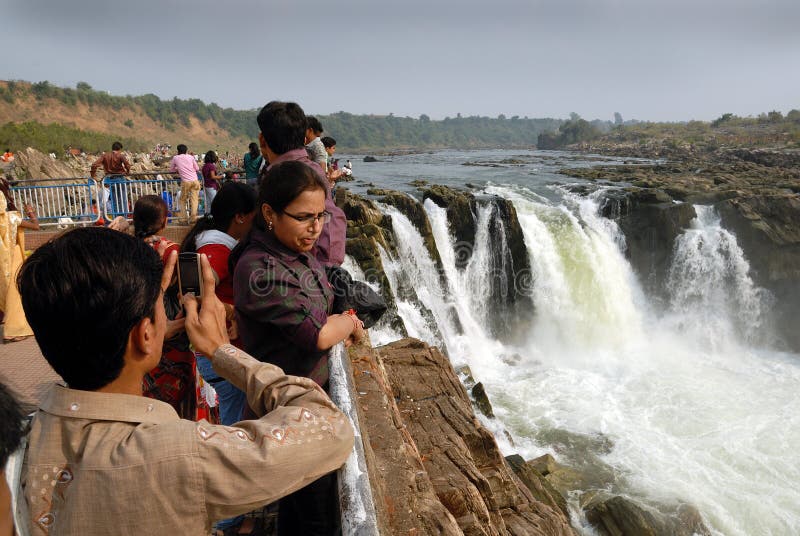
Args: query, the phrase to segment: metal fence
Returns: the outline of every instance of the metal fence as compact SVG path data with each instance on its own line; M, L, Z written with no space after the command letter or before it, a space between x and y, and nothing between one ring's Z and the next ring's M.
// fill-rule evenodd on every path
M35 210L41 226L69 226L90 225L104 219L108 222L120 215L130 220L136 201L143 195L158 195L167 203L169 211L168 218L188 219L188 213L180 199L181 181L169 173L152 172L135 174L124 176L108 176L100 181L84 177L48 179L39 179L28 181L20 181L10 188L10 194L17 208L24 214L26 205L31 205ZM205 197L201 189L199 197L198 214L204 214Z
M10 194L17 208L24 214L26 205L32 206L36 211L40 224L44 226L49 226L63 224L87 224L97 221L101 212L97 206L97 196L99 185L95 180L88 178L63 178L59 179L36 179L36 185L31 185L21 182L10 188Z

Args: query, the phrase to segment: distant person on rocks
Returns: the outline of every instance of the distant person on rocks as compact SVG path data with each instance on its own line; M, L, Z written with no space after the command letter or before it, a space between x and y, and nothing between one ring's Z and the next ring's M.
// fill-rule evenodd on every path
M263 158L258 145L254 142L249 143L249 152L244 155L244 166L247 184L257 189L259 172L263 162Z
M127 190L124 183L126 175L130 174L131 166L126 156L122 152L123 146L120 141L115 141L112 145L112 152L103 152L103 155L92 164L90 170L90 178L95 179L98 168L102 167L105 174L103 181L107 184L111 191L110 195L111 201L111 211L113 215L119 215L126 216L129 212ZM102 207L104 213L107 209L107 205Z
M218 158L214 150L208 150L204 156L204 164L201 171L204 182L205 202L205 214L210 213L212 203L215 196L219 190L224 175L219 175L216 165Z
M181 180L181 188L182 214L188 214L188 223L193 223L196 221L199 201L199 193L201 189L201 185L198 178L199 167L193 156L187 154L188 150L187 146L180 143L177 147L177 154L172 158L170 171L178 174Z
M326 175L321 165L310 160L304 145L307 126L306 115L297 103L273 101L263 107L256 118L260 128L259 141L261 151L270 165L265 168L267 172L272 166L289 161L299 161L309 166L328 184ZM346 232L346 218L343 211L335 205L329 188L325 200L325 210L331 214L329 222L322 227L322 231L312 251L316 259L324 266L339 266L344 261Z
M288 376L276 366L258 361L230 344L225 329L225 310L215 293L213 272L207 258L202 255L202 305L191 293L183 298L188 337L195 350L209 357L216 373L244 391L255 418L229 426L181 420L171 406L142 396L142 377L159 362L166 326L163 291L172 278L177 256L171 255L165 267L147 244L128 235L96 227L74 229L35 250L22 268L19 287L43 356L68 385L53 385L45 395L31 427L21 482L33 535L208 535L215 520L247 513L257 506L268 504L340 467L353 447L353 431L347 419L318 386L308 379ZM322 440L300 442L301 434Z
M338 170L332 157L336 151L336 141L333 137L327 136L321 139L321 141L324 147L326 153L327 163L326 170L327 168L327 177L331 185L331 189L335 188L335 183L342 176L342 171Z
M307 116L307 127L305 135L305 139L306 149L311 160L318 163L327 174L328 169L327 164L328 157L320 137L323 132L323 127L317 118L313 116Z
M4 384L0 384L0 536L11 536L15 535L14 526L11 491L7 482L6 467L9 459L19 447L25 434L23 416L20 406ZM21 458L17 462L22 463Z
M14 161L14 153L8 148L6 148L5 152L2 156L2 161L6 163L9 163Z

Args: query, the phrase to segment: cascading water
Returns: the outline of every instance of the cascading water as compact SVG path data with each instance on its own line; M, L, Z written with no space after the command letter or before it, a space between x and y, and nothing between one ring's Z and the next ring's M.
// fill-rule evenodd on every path
M670 297L670 309L682 328L695 331L699 339L705 340L714 348L719 348L732 340L749 343L769 340L770 321L767 317L771 298L764 290L756 287L749 276L749 265L733 234L721 227L720 220L711 206L695 206L697 217L692 221L691 228L678 238L672 264L668 274L667 287ZM699 312L704 318L697 318Z
M696 505L715 534L791 534L800 524L800 468L795 453L800 451L800 402L795 391L800 379L800 359L755 345L752 333L766 330L764 293L748 278L746 262L732 235L724 231L702 207L697 222L676 244L674 263L669 273L670 311L652 311L619 247L625 242L613 222L598 216L597 200L562 194L558 205L520 187L491 187L486 192L512 200L521 224L534 276L531 284L515 290L533 294L535 317L526 344L515 345L492 338L485 317L492 239L488 230L492 206L482 206L478 214L476 241L466 268L458 269L456 245L447 228L446 211L427 200L425 205L446 278L441 278L414 225L397 210L385 206L392 219L399 250L397 259L381 252L387 275L398 298L398 309L411 335L447 348L454 364L466 363L485 386L499 421L515 439L514 451L529 459L548 452L588 473L584 488L600 487L671 507L683 501ZM508 454L512 447L497 436Z

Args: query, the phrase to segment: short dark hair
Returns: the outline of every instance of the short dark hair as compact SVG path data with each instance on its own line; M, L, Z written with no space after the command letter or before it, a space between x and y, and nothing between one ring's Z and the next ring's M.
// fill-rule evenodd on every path
M184 144L181 144L177 145L177 153L180 154L186 154L188 150L188 147Z
M19 446L24 433L23 420L23 413L19 404L6 386L0 383L0 471L4 470L9 457Z
M307 116L307 128L311 129L316 133L323 133L323 128L319 120L314 116Z
M112 145L112 150L113 150L117 151L122 149L123 147L123 145L118 141L114 141Z
M25 314L44 357L72 389L97 390L117 378L124 366L124 357L131 329L145 317L153 318L156 301L159 297L162 263L154 249L142 241L123 233L102 227L85 227L70 231L36 249L22 266L17 281Z
M210 150L205 153L204 159L204 163L214 163L218 161L218 158L214 150Z
M271 101L261 109L257 117L257 121L262 135L268 146L276 154L280 155L292 150L304 147L306 124L306 115L298 104L290 102Z
M163 226L168 213L168 207L164 199L156 195L147 195L139 198L134 205L133 216L134 231L137 238L142 239L153 235L161 230Z
M336 140L331 137L328 136L321 138L321 141L326 148L334 147L336 144Z

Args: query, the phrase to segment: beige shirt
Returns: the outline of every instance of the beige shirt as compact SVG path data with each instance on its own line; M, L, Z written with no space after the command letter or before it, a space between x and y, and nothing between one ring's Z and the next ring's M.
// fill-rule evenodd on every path
M194 422L180 419L170 405L141 396L81 391L56 385L49 391L34 419L22 474L23 490L32 524L31 535L130 535L159 534L208 535L212 522L248 512L296 490L341 466L353 447L353 431L349 422L319 387L309 379L283 375L282 369L256 360L232 346L224 345L216 351L213 361L215 372L246 392L249 405L261 419L244 421L233 426L211 425L206 421Z

